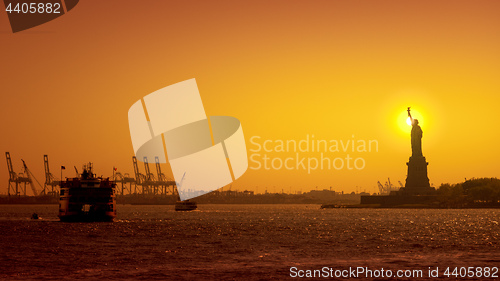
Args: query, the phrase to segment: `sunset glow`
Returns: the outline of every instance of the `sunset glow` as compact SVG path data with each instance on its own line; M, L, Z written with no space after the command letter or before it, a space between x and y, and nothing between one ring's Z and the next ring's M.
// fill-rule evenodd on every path
M253 136L271 140L282 139L299 140L308 135L327 140L344 140L351 139L378 140L380 151L349 157L363 157L367 165L362 171L340 170L293 171L285 170L249 170L232 185L233 189L264 191L266 186L285 187L292 191L329 188L349 192L357 190L377 191L377 181L388 177L404 181L405 163L411 152L409 140L411 128L407 123L407 106L423 130L422 147L429 161L429 176L432 183L457 182L464 178L498 176L500 130L492 130L498 121L500 46L500 2L446 1L384 1L376 4L371 1L257 1L250 4L238 1L214 2L159 2L154 5L123 5L117 11L113 1L82 3L68 15L27 31L12 35L6 15L0 15L1 83L4 107L0 114L4 135L0 141L2 152L11 151L15 171L21 172L23 158L40 182L44 182L43 155L48 153L54 175L61 172L56 168L63 165L74 167L92 160L99 175L112 176L112 167L117 167L119 172L133 174L132 159L134 154L128 128L127 111L132 104L149 93L184 80L196 78L207 116L220 115L233 116L241 121L246 142ZM8 175L5 159L0 162L0 193L7 193ZM331 153L327 156L333 159L348 155ZM75 174L69 169L63 172L63 177ZM170 166L166 164L164 169L171 178ZM303 157L318 157L306 153Z

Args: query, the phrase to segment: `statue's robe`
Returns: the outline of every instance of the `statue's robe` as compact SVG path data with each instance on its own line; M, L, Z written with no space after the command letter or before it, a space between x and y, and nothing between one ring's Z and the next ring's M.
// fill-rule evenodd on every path
M423 133L421 127L417 124L416 124L412 126L411 135L412 156L418 157L419 156L423 156L422 151L421 141Z

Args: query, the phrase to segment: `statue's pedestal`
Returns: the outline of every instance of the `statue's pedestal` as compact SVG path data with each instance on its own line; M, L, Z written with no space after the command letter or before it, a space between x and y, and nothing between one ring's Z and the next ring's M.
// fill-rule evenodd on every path
M428 163L424 156L411 156L408 163L407 161L408 170L405 187L400 189L400 193L404 195L431 195L435 193L435 188L430 187L429 180L427 173L427 167Z
M405 187L403 187L398 191L394 191L387 195L361 196L361 204L373 205L375 204L381 207L408 207L408 205L419 206L420 208L437 207L437 196L435 188L431 187L429 183L429 179L427 173L427 168L428 164L424 156L412 156L407 163L408 170Z

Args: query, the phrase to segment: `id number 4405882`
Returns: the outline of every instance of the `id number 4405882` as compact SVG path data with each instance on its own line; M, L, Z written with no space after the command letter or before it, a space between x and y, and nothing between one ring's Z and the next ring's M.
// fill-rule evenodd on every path
M39 14L47 13L48 14L57 14L61 13L61 3L38 3L34 2L32 3L18 3L14 5L11 3L8 4L6 8L6 12L11 13L34 14L38 13Z
M471 277L479 278L483 277L488 278L498 278L498 274L499 270L498 267L449 267L445 269L444 275L448 277L456 277L454 278L462 277L460 278L468 277L473 278Z

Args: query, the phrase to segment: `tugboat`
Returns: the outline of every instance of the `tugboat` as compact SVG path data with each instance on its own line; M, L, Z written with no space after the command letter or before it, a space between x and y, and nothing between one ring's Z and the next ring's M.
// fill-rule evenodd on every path
M108 178L96 177L93 171L92 163L83 166L83 171L80 177L69 178L61 182L59 210L59 216L60 220L66 222L77 222L112 221L116 216L116 196L115 191L116 183Z

